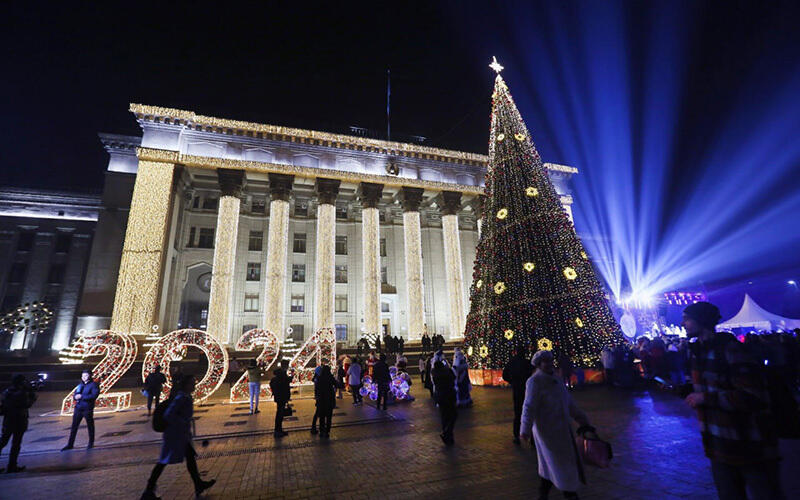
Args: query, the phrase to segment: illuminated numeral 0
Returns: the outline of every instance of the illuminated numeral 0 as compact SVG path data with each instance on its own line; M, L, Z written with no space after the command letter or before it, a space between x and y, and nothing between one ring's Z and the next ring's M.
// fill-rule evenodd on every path
M191 346L199 348L206 356L208 360L208 368L203 378L197 383L193 396L195 403L201 402L209 397L217 390L224 380L228 369L228 355L226 349L212 336L204 331L193 329L184 329L171 332L158 340L146 354L142 369L142 376L143 382L154 370L156 365L160 365L167 380L162 389L162 399L168 397L172 384L172 375L170 371L170 362L182 359L185 355L187 347Z
M330 328L323 328L318 330L305 342L301 348L289 363L289 368L293 373L293 385L306 385L312 383L314 369L307 366L312 359L316 359L316 365L325 364L329 366L333 369L335 365L336 355L336 343L334 330Z
M265 373L268 372L276 360L278 352L278 341L276 336L272 332L261 329L252 329L243 334L238 341L236 347L236 351L251 351L257 346L262 345L263 348L256 361L259 366L263 364ZM246 401L249 401L249 377L245 366L245 371L231 388L230 399L230 403ZM273 397L268 383L262 382L260 386L260 398L268 399Z
M138 350L136 341L130 334L104 330L100 330L81 335L73 346L72 351L84 359L90 356L105 354L102 360L92 370L93 380L99 385L100 393L95 403L95 412L99 413L114 412L130 408L131 392L108 392L129 368L134 363ZM72 390L64 399L62 403L61 415L69 415L73 413L75 404Z

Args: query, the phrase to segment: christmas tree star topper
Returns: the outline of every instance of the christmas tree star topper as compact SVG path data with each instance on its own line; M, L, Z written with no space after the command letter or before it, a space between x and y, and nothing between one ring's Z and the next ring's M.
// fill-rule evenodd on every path
M501 65L500 65L496 58L497 57L493 57L492 63L488 66L492 69L498 74L505 68Z

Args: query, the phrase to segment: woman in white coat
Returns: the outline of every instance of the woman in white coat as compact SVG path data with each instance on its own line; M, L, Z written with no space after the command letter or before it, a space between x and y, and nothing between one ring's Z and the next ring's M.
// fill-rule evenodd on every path
M537 452L538 472L541 479L539 498L546 499L553 485L564 493L565 498L577 498L576 491L580 483L585 483L582 467L575 444L570 422L573 418L584 428L589 428L588 418L575 404L564 385L556 374L552 351L539 351L533 356L532 364L535 368L535 372L527 381L521 421L521 438L526 442L532 434Z

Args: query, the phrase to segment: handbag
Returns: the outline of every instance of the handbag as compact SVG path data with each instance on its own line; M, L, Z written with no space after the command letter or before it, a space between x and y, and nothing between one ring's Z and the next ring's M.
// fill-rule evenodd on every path
M291 406L287 405L284 409L283 414L284 417L289 417L293 415L293 409Z
M575 437L577 449L583 463L600 468L608 468L613 457L611 444L599 438L594 430L587 430Z

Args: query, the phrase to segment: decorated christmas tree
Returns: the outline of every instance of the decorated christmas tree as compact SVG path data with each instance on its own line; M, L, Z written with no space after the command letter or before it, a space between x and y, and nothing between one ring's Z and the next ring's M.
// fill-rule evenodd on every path
M527 128L499 71L503 68L495 61L491 66L498 72L493 93L486 192L482 217L482 232L478 245L470 296L472 305L466 321L465 342L471 369L502 369L518 347L532 352L543 349L552 350L557 360L566 354L576 365L595 366L602 347L623 342L620 329L609 308L605 292L549 178Z

